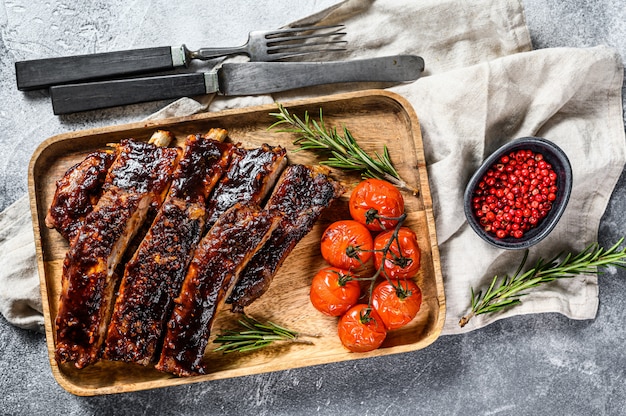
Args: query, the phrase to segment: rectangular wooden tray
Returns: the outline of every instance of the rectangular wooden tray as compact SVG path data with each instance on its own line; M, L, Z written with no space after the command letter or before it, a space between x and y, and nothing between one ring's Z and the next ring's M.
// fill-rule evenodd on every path
M72 365L58 365L54 358L54 322L57 312L63 261L68 245L57 232L46 228L44 219L55 189L55 183L68 168L84 158L87 153L128 137L146 140L157 129L171 130L180 141L188 134L207 131L211 126L228 129L230 139L249 148L265 143L286 146L290 163L319 163L319 158L307 151L294 152L294 135L267 129L276 119L269 114L277 109L275 104L157 121L142 122L63 134L49 138L38 147L31 160L29 171L29 186L50 364L55 377L61 386L75 395L93 395L125 392L226 378L405 352L424 348L438 337L444 324L445 301L430 193L419 122L409 103L400 96L386 91L370 90L283 103L291 112L302 116L307 110L314 118L322 107L325 123L340 128L347 126L361 146L369 152L381 151L384 143L388 146L391 157L401 176L421 191L416 196L404 191L408 219L406 223L416 232L422 252L421 270L416 279L423 292L423 303L417 318L407 327L390 332L382 348L369 353L351 353L342 347L336 332L337 319L324 316L312 307L308 298L310 281L315 273L326 265L318 252L321 233L332 221L349 218L347 202L351 189L360 179L358 175L333 170L332 175L347 187L347 193L323 215L314 228L297 246L285 262L267 293L247 309L247 313L262 320L269 320L300 332L320 334L312 346L295 344L271 347L250 353L223 354L214 352L215 344L209 343L205 357L209 365L209 374L187 378L179 378L137 365L103 361L78 371ZM235 327L237 316L224 309L218 313L211 336Z

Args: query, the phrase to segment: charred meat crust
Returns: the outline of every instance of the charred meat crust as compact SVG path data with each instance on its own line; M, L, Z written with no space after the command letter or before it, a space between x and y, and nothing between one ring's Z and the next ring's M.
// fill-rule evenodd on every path
M205 370L202 362L205 349L208 343L212 324L218 310L228 296L241 270L258 249L263 245L280 220L277 213L260 209L252 205L243 206L236 204L221 216L198 245L184 281L180 295L175 301L174 309L168 324L160 358L156 368L180 376L203 374Z
M45 219L45 223L48 228L54 228L68 241L75 236L85 217L92 211L100 196L107 173L115 157L113 151L97 151L90 154L82 161L68 169L62 178L56 182L56 188L51 205Z
M180 376L205 373L203 358L215 315L228 298L238 312L264 293L281 265L297 243L309 232L325 208L343 192L343 188L329 177L326 168L297 165L288 167L285 148L266 145L253 149L213 141L210 134L188 136L184 151L178 148L169 149L128 139L114 145L115 153L107 167L89 168L85 160L82 183L89 179L100 181L92 188L85 186L83 192L91 191L89 212L77 221L76 230L64 262L61 294L56 321L56 358L59 363L69 363L81 368L98 361L104 349L104 358L146 364L159 360L155 368ZM160 132L165 145L174 138L169 132ZM274 187L264 209L258 208ZM136 233L134 246L128 245ZM71 169L81 170L79 164Z
M48 228L55 228L68 241L74 237L88 213L92 211L101 196L107 174L113 162L118 154L112 149L91 152L85 159L67 170L63 177L56 184L56 188L51 205L44 222ZM152 134L148 143L161 147L166 147L174 138L173 134L168 131L158 130ZM112 145L119 150L119 146Z
M207 206L207 226L211 226L222 214L236 203L260 205L274 184L277 178L286 165L287 161L285 149L279 146L272 147L264 143L261 147L249 150L239 147L234 147L231 163L225 174L216 187Z
M233 312L242 312L244 308L265 293L282 263L301 239L309 233L322 212L326 208L343 193L344 189L338 182L332 180L328 175L328 170L319 166L292 165L287 167L281 176L267 204L266 209L278 211L283 215L280 223L268 241L251 260L242 273L227 302L232 305Z
M181 149L158 147L149 143L135 141L131 139L124 139L118 146L116 158L108 173L103 189L104 192L111 189L119 189L134 193L149 193L154 195L154 203L158 204L162 201L171 181L171 174L178 161Z
M112 242L119 241L123 235L128 233L128 223L141 221L149 204L146 198L126 195L106 194L100 200L105 203L92 212L71 245L64 261L62 287L59 309L56 320L57 335L56 340L56 359L60 362L73 362L78 369L94 362L98 359L102 326L106 324L107 314L114 292L116 279L109 264L115 262L115 246ZM107 205L112 202L115 206Z
M189 136L186 140L184 153L174 174L170 190L151 227L132 258L127 264L115 304L113 315L109 326L104 354L104 358L147 365L155 359L165 326L173 308L173 300L178 294L193 252L203 233L205 221L205 201L230 160L230 146L221 142L226 136L226 130L212 129L206 137L199 135Z
M64 262L61 294L56 322L56 359L61 363L72 362L78 369L95 362L99 356L112 306L117 279L114 272L129 242L145 218L150 205L160 202L169 184L171 173L176 165L179 153L176 149L160 148L153 145L128 139L121 142L116 151L116 158L109 171L103 187L103 194L91 213L85 219L76 236L72 241Z

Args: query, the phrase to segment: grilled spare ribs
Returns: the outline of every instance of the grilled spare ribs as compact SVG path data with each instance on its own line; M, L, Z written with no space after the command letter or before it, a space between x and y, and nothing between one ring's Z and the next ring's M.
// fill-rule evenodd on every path
M249 260L267 240L280 221L279 213L261 209L253 205L242 205L237 203L218 219L198 245L190 265L179 296L176 300L173 312L167 326L167 330L163 343L160 359L156 366L158 370L169 372L179 376L186 376L206 373L202 362L205 349L208 343L212 324L217 312L229 294L240 272Z
M100 196L107 173L115 157L114 151L108 150L92 152L82 161L68 169L62 178L56 182L56 188L51 205L45 219L45 223L48 228L55 228L68 242L75 236L85 217L92 211Z
M318 166L291 165L287 167L281 176L265 208L283 213L281 222L268 241L251 260L242 273L227 302L232 305L233 312L242 312L244 308L266 292L274 276L283 262L300 240L309 233L322 212L326 208L343 193L344 189L339 183L329 178L328 169Z
M109 169L115 158L115 152L111 149L91 152L85 159L67 170L63 177L57 181L55 193L52 202L45 219L46 227L55 229L69 242L76 234L87 214L92 211L101 195L103 186ZM174 137L169 131L158 130L151 136L149 143L162 147L167 147Z
M63 276L58 313L56 319L56 360L61 363L73 363L75 367L82 368L97 361L106 332L108 320L113 303L117 278L114 272L129 242L144 220L151 205L162 202L170 182L172 173L177 164L180 149L158 147L153 144L124 139L116 148L116 157L109 170L103 186L102 195L72 240L63 265Z
M228 164L232 145L221 143L227 136L227 131L213 128L207 135L191 135L187 137L183 154L176 170L167 196L149 230L132 258L126 265L108 331L104 353L104 358L146 365L155 360L165 327L172 311L174 298L178 295L194 250L204 231L206 212L206 200Z
M213 225L222 214L236 203L260 205L273 186L276 180L287 163L286 150L280 146L272 147L264 143L261 147L249 150L239 147L235 148L229 168L216 187L207 207L208 214L207 227Z
M60 300L56 321L55 360L82 368L97 361L100 357L145 365L152 363L159 370L182 376L206 373L203 358L215 316L227 299L234 311L239 312L266 291L278 269L297 243L310 231L324 209L342 194L344 188L328 176L328 170L318 166L288 165L285 148L266 145L251 149L223 142L228 132L213 128L208 134L187 136L184 149L166 147L175 137L169 132L157 131L147 144L125 138L110 151L95 152L67 171L57 187L46 221L69 240L69 249L64 260ZM264 208L259 208L270 194Z

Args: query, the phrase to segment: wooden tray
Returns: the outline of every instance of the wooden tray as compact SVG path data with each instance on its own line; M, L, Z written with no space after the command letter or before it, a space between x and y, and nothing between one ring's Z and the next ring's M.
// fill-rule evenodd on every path
M430 192L419 124L416 115L408 102L398 95L386 91L372 90L283 103L294 113L301 115L307 110L315 117L322 107L325 123L338 127L347 126L360 144L368 151L380 151L383 144L387 145L394 163L402 177L421 189L418 197L404 192L408 220L406 224L416 231L422 252L421 270L416 280L423 292L423 303L417 318L407 327L391 332L381 348L369 353L351 353L342 347L336 332L337 319L324 316L312 307L308 298L310 282L315 272L326 265L318 252L321 233L332 221L349 218L347 202L351 189L360 179L358 175L334 171L332 175L347 186L347 192L318 222L310 234L299 243L280 270L267 293L247 309L247 313L262 320L269 320L301 332L319 334L313 346L295 344L271 347L251 353L224 354L212 352L216 344L209 343L205 357L210 364L208 375L180 379L139 365L103 361L78 371L72 365L58 365L54 359L54 322L57 312L63 261L68 245L58 233L45 227L44 219L55 189L55 183L69 167L81 160L87 153L123 138L147 139L155 129L170 129L180 141L188 134L207 131L211 127L227 128L231 139L249 147L266 143L286 146L291 163L317 163L316 156L308 151L292 152L294 135L267 130L276 119L268 114L277 110L275 104L157 121L142 122L63 134L48 139L40 145L32 157L29 170L29 186L50 364L55 377L62 387L75 395L91 395L117 393L212 380L418 350L432 343L440 334L445 318L445 300ZM212 335L236 326L237 316L224 309L217 315Z

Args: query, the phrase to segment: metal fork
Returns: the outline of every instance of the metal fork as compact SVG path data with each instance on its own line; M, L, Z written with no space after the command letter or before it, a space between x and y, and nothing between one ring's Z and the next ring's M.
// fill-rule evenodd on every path
M186 60L195 59L206 60L222 56L242 54L248 55L251 61L273 61L287 59L298 56L321 52L325 53L345 50L346 41L342 39L346 34L344 25L329 25L327 26L314 26L263 31L253 31L249 33L248 41L242 46L227 48L202 48L195 51L189 51L182 45Z
M329 26L314 26L250 32L247 43L242 46L229 48L201 48L195 51L188 50L185 45L174 47L167 46L83 55L20 61L15 63L18 90L29 90L45 88L55 85L113 78L137 74L169 70L180 67L187 67L192 59L206 60L219 57L240 54L248 55L252 61L276 61L314 53L324 53L345 50L346 41L342 39L346 34L344 25L333 25Z

